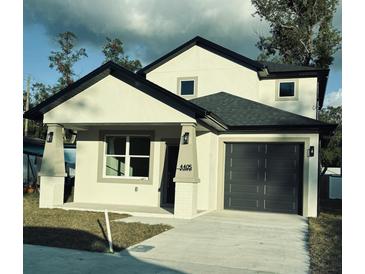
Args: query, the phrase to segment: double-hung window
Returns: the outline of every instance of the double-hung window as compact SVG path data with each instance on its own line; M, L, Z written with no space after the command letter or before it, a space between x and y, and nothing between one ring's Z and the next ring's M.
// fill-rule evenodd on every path
M104 177L111 178L131 178L148 179L149 173L150 151L150 138L147 136L123 135L105 135L104 162Z

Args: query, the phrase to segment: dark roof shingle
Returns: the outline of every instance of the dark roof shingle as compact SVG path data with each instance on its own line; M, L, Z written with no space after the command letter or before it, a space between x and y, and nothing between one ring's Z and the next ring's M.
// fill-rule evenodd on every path
M260 103L223 92L213 94L193 99L190 101L199 106L212 112L216 115L230 128L241 127L272 127L283 126L306 127L313 127L330 126L330 125L314 119L312 119L286 111L282 110Z

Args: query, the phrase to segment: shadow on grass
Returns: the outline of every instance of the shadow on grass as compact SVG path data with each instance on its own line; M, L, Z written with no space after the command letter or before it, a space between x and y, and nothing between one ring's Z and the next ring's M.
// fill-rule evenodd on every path
M73 229L61 228L41 227L37 227L27 226L23 228L23 242L26 244L40 245L47 246L65 248L82 250L102 252L108 252L108 247L107 240L85 231ZM115 251L121 251L126 247L117 246L113 246Z
M24 247L24 273L54 273L55 269L61 273L69 273L76 269L82 273L180 273L184 273L161 265L149 263L138 259L132 255L126 250L119 254L109 254L93 252L83 252L79 250L106 252L108 251L108 245L106 240L85 231L61 228L39 227L24 227L24 244L32 244ZM123 248L114 245L114 252L122 251ZM49 247L58 247L63 249L47 248ZM32 254L26 257L27 253ZM34 260L35 257L39 259Z

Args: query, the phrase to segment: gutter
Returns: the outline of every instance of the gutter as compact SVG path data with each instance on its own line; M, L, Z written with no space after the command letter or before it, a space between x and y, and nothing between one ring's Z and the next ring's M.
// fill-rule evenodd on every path
M217 117L217 116L210 112L207 112L204 118L201 118L202 121L208 125L214 128L218 131L227 131L228 129L228 128L223 122L219 121L221 119Z

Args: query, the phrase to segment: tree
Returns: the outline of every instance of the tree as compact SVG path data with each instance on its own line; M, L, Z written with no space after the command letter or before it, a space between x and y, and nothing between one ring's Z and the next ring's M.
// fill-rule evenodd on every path
M83 57L87 57L86 50L83 48L77 49L79 50L74 49L77 38L76 35L71 32L66 32L58 34L58 43L60 46L60 51L51 51L49 58L50 63L49 66L50 68L54 68L62 75L58 80L57 84L53 85L45 85L44 83L38 82L32 84L32 87L34 103L38 104L57 92L66 87L74 82L74 74L73 68L74 64L78 61Z
M61 76L55 85L49 85L39 82L34 83L31 88L32 92L30 99L30 107L34 106L42 102L52 95L71 84L74 82L74 74L73 68L74 64L82 58L87 56L85 48L75 49L75 46L77 39L76 35L71 32L65 32L58 34L58 43L60 47L60 51L51 51L49 58L50 63L48 67L55 68L61 75ZM42 122L34 121L29 121L29 134L39 138L44 138L46 134L47 129Z
M133 72L138 70L142 68L141 62L137 59L135 60L131 60L128 56L124 54L124 50L122 41L119 38L111 39L108 37L106 37L106 41L103 47L102 51L105 56L105 59L103 63L105 63L109 61L112 61L116 63Z
M334 133L334 135L330 137L328 143L321 147L321 165L325 168L323 174L328 167L333 166L340 167L342 163L342 106L335 107L329 106L322 109L319 113L319 120L329 123L334 123L338 124L338 126Z
M75 75L73 69L73 65L83 57L87 57L86 50L83 48L78 49L74 49L76 42L77 38L75 34L71 32L67 31L58 35L58 43L60 47L60 51L51 51L51 55L49 57L50 64L49 65L50 68L54 68L62 75L58 80L58 88L60 89L64 88L74 82L73 76Z
M339 0L252 0L252 3L256 9L254 15L258 15L261 20L266 20L270 26L270 36L260 36L256 46L260 49L261 53L258 57L259 60L267 60L291 64L328 68L333 62L333 55L340 49L341 39L340 32L332 26L332 20Z

